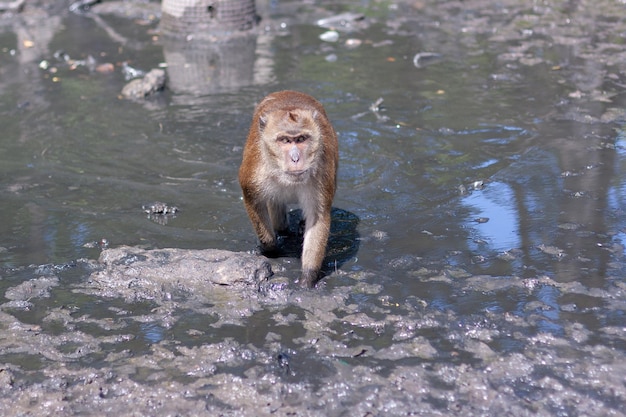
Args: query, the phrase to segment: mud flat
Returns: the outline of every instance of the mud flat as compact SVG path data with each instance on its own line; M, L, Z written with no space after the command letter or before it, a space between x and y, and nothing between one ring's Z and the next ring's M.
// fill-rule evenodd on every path
M620 415L625 398L626 357L621 347L625 334L624 327L605 327L595 336L575 322L560 335L531 331L541 316L518 317L504 312L465 316L428 308L428 301L411 296L401 305L390 305L380 286L364 282L365 275L330 275L339 285L307 291L292 286L286 278L273 275L267 259L255 255L217 250L145 249L125 247L104 250L98 261L79 261L77 267L90 271L88 278L71 285L71 294L95 300L119 299L105 309L109 314L90 314L88 308L48 300L63 280L64 268L30 268L33 277L5 291L7 302L0 306L0 348L5 362L0 365L0 403L4 415L293 415L323 416L356 415L442 415L450 412L474 415ZM547 285L568 293L599 296L615 304L608 310L621 311L625 288L616 281L613 293L600 294L581 285L560 284L545 277L522 279L511 277L465 276L451 285L459 291L501 294ZM414 271L422 280L435 282L461 273L451 269L426 272L421 268ZM39 324L28 324L18 318L33 310L40 311ZM272 325L255 329L255 316L261 316ZM372 298L372 302L354 304L355 297ZM393 267L406 258L389 263ZM140 343L143 336L151 343Z

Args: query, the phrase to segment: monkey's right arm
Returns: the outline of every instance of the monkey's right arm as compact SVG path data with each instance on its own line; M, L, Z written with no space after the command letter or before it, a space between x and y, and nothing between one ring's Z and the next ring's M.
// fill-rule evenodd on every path
M261 249L262 252L271 252L276 250L276 235L273 228L269 212L265 201L256 199L250 197L251 190L247 187L243 185L244 204L254 229L260 241ZM258 194L252 191L252 195Z

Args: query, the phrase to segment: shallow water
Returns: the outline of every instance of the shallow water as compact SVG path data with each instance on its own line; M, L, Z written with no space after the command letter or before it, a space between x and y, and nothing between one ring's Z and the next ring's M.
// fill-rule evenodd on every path
M468 404L475 416L488 413L576 415L620 415L625 398L623 361L626 348L624 262L625 231L624 72L624 24L613 18L623 7L609 0L598 3L582 1L570 8L536 4L529 9L512 1L496 6L477 1L408 3L334 2L317 6L258 2L264 18L259 34L230 44L189 48L152 35L154 23L103 15L108 24L132 42L120 43L88 17L63 13L60 17L4 18L0 38L0 213L0 310L53 336L68 331L50 312L69 309L65 322L95 339L93 351L77 352L85 340L68 341L58 347L61 360L7 348L0 359L24 388L37 382L54 360L97 369L113 366L122 375L135 357L218 346L224 355L207 364L208 385L196 384L196 395L215 395L205 409L237 412L227 394L206 388L222 377L277 378L296 392L292 398L262 387L294 409L306 406L309 415L341 415L341 401L360 412L403 414L420 404L423 415L456 413ZM296 294L283 301L234 301L227 296L172 305L140 300L134 303L77 290L90 275L84 259L97 259L104 239L111 245L252 251L256 243L242 204L236 176L253 107L268 92L289 88L311 93L323 103L339 135L340 162L334 236L328 270L339 257L339 270L325 278L320 294ZM170 89L144 102L125 101L117 96L125 82L120 62L145 70L167 64ZM162 363L151 369L145 363L129 374L136 382L173 380L187 387L201 372ZM320 41L316 19L346 10L364 12L365 20L340 33L338 43ZM7 293L24 281L52 275L61 278L24 304L11 303ZM150 220L141 207L157 200L176 206L181 211L163 221ZM103 74L58 58L60 49L75 61L88 58L116 64L114 73ZM291 279L297 279L299 260L285 257L274 265ZM384 392L385 380L402 388L397 395ZM344 44L351 38L363 42L353 50ZM438 53L414 63L416 53ZM257 391L253 401L265 401Z

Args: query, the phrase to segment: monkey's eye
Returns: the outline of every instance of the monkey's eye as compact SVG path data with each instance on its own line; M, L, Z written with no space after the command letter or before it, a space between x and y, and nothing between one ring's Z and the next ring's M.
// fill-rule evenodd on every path
M297 143L301 143L305 141L309 138L307 135L302 135L297 137L293 140Z
M277 138L277 141L284 144L287 144L291 143L291 138L290 138L286 136L282 136Z

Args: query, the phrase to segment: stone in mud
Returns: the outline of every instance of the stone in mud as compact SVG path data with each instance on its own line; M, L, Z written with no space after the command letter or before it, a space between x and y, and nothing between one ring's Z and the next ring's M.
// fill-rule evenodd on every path
M49 290L59 284L59 279L55 276L45 276L26 281L14 287L9 288L5 293L5 298L14 301L27 301L33 298L43 297L47 297L50 295Z
M142 78L132 80L124 86L121 93L124 98L131 99L142 99L161 90L165 87L166 78L165 71L161 69L153 69Z
M239 289L251 289L258 291L260 284L268 280L273 274L269 263L265 258L246 253L212 249L203 250L163 249L148 250L126 246L113 249L107 249L102 252L98 262L103 268L90 276L90 283L109 295L135 299L169 298L172 292L192 294L206 293L217 286L221 287L228 286Z

